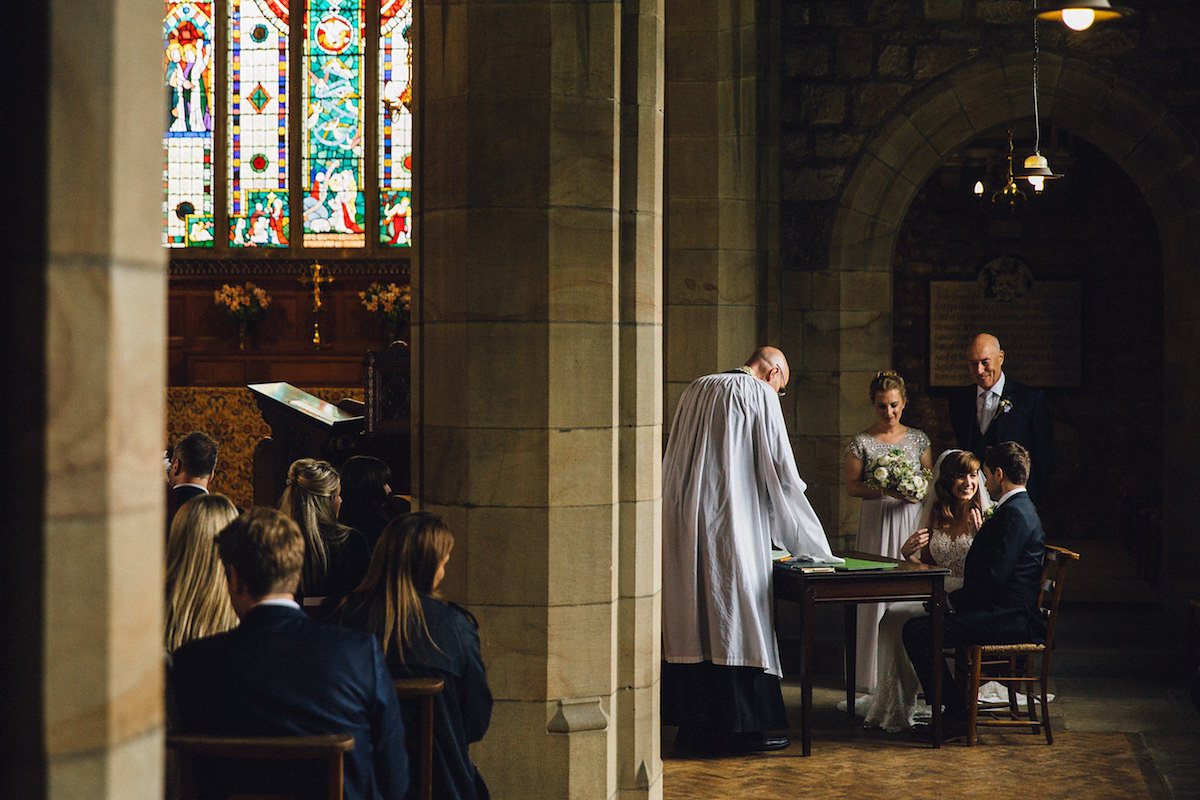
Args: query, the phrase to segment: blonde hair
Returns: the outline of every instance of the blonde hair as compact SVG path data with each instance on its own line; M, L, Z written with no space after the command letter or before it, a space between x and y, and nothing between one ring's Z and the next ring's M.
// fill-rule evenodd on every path
M230 499L218 494L202 494L191 499L182 505L173 518L168 535L165 595L165 647L170 653L190 640L211 635L233 628L238 621L230 601L216 543L217 535L239 515Z
M278 509L292 519L299 528L305 541L306 551L301 579L301 590L309 590L327 573L330 547L341 543L348 536L348 529L338 524L334 507L334 500L338 493L340 481L338 473L328 462L309 458L302 458L293 462L289 469L285 488Z
M438 648L430 634L420 602L420 594L435 596L433 583L438 570L455 544L453 536L441 518L429 512L413 512L396 517L386 528L377 544L367 574L356 590L364 594L368 609L368 623L382 644L386 655L395 649L400 662L405 664L405 655L422 637Z
M885 370L877 372L870 384L869 390L871 402L874 403L878 393L894 390L898 391L902 400L906 401L906 394L905 383L902 377L893 370Z

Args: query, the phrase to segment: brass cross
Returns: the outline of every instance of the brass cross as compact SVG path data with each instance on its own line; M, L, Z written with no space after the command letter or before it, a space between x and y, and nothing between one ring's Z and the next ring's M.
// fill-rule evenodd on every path
M314 323L314 328L312 342L314 346L318 348L322 346L319 328L319 317L323 303L321 295L321 285L335 281L333 276L322 273L325 268L316 261L311 266L311 276L299 279L302 284L307 285L311 284L312 288Z

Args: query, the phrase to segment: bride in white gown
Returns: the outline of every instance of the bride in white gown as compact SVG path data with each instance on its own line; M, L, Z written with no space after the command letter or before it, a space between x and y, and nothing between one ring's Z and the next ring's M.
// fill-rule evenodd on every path
M942 453L935 464L932 477L933 491L928 492L922 506L918 529L901 545L901 556L912 561L949 567L951 574L945 581L946 592L961 587L966 556L991 501L984 489L979 460L970 452L952 449ZM893 732L911 727L915 714L929 711L924 703L918 703L919 682L905 652L901 637L902 626L909 619L926 613L923 603L914 601L890 603L879 625L875 693L858 701L866 701L865 725Z

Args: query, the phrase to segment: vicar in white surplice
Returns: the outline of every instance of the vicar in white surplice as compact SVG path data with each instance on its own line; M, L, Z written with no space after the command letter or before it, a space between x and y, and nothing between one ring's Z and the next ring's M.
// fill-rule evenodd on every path
M723 752L786 748L788 739L768 734L788 727L778 679L781 674L771 603L772 545L821 561L840 562L832 553L822 526L804 494L806 485L798 475L779 400L791 376L785 356L777 348L761 347L740 369L698 378L685 390L678 405L663 462L663 622L662 723L680 726L676 744L684 749Z

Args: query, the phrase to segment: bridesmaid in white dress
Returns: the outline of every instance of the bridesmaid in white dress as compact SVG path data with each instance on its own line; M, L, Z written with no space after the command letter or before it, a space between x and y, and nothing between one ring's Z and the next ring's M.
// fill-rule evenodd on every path
M852 439L846 452L844 478L846 490L849 496L863 498L855 550L900 559L900 547L915 528L919 511L918 501L891 490L880 491L863 483L866 467L875 459L899 448L908 459L926 469L931 465L930 439L923 431L900 424L906 398L904 381L896 372L889 370L877 373L870 385L870 395L878 422ZM857 691L870 693L874 689L877 627L883 613L883 604L858 604L856 676Z
M922 505L919 529L908 538L901 547L901 556L915 562L949 567L951 574L945 581L946 591L961 587L966 556L991 501L984 489L979 460L970 452L953 449L942 453L935 464L931 489ZM901 637L902 626L908 619L927 613L922 602L912 601L890 603L879 625L876 689L868 702L865 716L867 727L878 727L893 732L911 727L915 713L929 711L923 702L918 704L919 682L905 652Z

